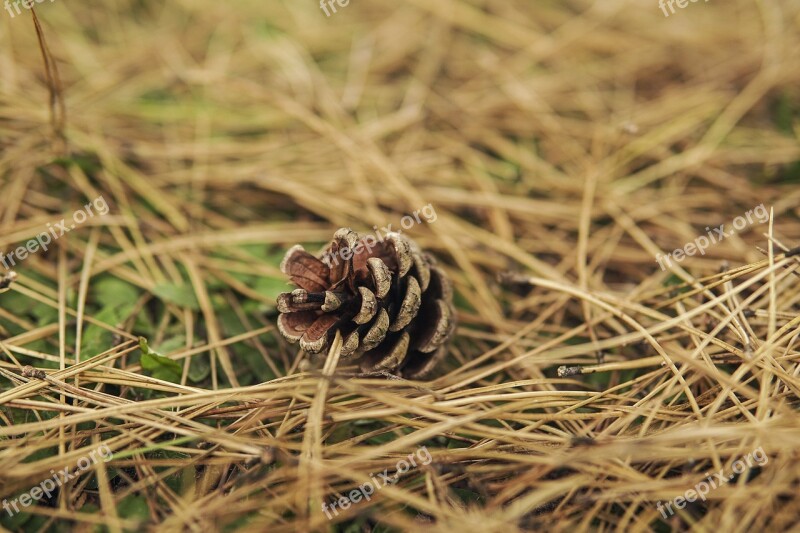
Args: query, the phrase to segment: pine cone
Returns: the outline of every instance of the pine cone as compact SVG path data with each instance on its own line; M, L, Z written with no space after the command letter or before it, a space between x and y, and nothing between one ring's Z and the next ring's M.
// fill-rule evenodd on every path
M340 360L357 361L364 372L389 371L410 379L418 378L429 372L445 354L445 346L455 327L455 314L452 302L452 288L444 271L410 239L397 233L389 233L380 241L371 235L361 238L356 232L344 227L335 233L332 241L319 260L297 244L288 251L280 268L298 288L277 298L279 332L291 343L299 342L306 352L319 353L327 349L337 330L341 332L343 343Z

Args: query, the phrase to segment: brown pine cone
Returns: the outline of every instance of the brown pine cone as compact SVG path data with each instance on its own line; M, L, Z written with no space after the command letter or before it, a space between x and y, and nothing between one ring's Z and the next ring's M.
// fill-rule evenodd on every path
M363 238L348 228L341 228L336 233L319 260L297 244L288 251L280 268L298 288L277 298L279 332L291 343L299 342L304 351L317 354L327 349L337 330L341 332L343 341L341 359L357 361L364 372L387 371L412 379L426 375L444 355L446 343L456 326L450 281L431 256L425 253L410 239L397 233L389 233L380 241L370 234Z

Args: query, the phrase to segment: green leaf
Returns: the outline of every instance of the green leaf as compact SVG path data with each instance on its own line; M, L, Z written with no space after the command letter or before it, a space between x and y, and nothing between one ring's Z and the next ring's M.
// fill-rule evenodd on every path
M199 310L199 305L197 301L195 293L190 285L158 284L152 290L153 294L165 302L175 304L195 310Z
M2 293L0 293L0 304L6 309L13 309L16 316L25 316L31 309L37 305L39 305L37 301L19 292L9 290Z
M4 510L0 516L0 525L7 529L21 531L23 526L32 518L32 514L25 512L20 512L8 517L8 511Z
M292 288L288 283L286 278L281 278L261 277L256 282L253 288L256 292L265 296L272 300L277 299L278 295L285 292L289 292Z
M181 377L182 369L181 365L176 361L157 353L150 348L145 337L140 337L139 342L142 353L140 363L144 369L152 372L152 377L173 382L179 382Z
M243 361L246 366L250 371L246 375L241 377L251 382L265 382L277 378L265 360L262 354L256 349L246 345L240 344L232 347L237 361Z
M94 283L92 287L96 300L100 303L102 307L108 307L117 306L124 302L133 303L139 298L141 291L134 286L117 278L105 277Z
M180 350L184 349L186 345L186 340L184 335L176 335L158 345L153 351L163 354L164 353L169 353Z
M146 499L142 496L131 494L117 503L117 512L121 518L132 519L138 519L145 521L149 519L149 508Z
M58 309L49 305L42 303L34 305L34 306L31 310L31 314L36 317L38 326L45 326L57 322L58 318Z
M207 355L203 354L197 354L191 358L188 374L188 378L194 383L200 383L208 377L210 373L210 366Z
M481 501L481 496L476 492L466 489L456 488L451 489L463 503L468 505L472 503Z
M58 449L54 448L41 448L26 457L23 462L29 463L55 456Z
M85 329L83 333L81 347L81 359L84 360L110 349L113 339L113 332L96 324L89 324ZM93 316L96 320L112 327L115 327L129 317L135 304L134 301L117 301L106 306Z

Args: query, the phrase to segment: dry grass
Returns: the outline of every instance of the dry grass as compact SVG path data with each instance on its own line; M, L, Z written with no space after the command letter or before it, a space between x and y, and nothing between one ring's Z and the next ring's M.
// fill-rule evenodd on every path
M800 527L800 401L800 257L783 253L800 245L800 4L792 0L693 3L666 19L654 2L615 1L431 0L353 2L327 19L313 2L122 1L103 7L60 0L35 5L60 75L65 116L51 114L43 64L30 14L0 18L0 250L10 251L101 194L112 208L13 267L19 277L0 297L0 495L12 499L106 443L115 453L63 487L53 498L0 521L10 531L131 530L376 531L666 530L779 531ZM277 266L284 250L295 243L321 246L340 225L362 230L391 223L431 202L438 218L409 230L416 241L437 255L456 283L460 323L448 359L431 381L414 382L358 374L332 357L312 362L275 334L273 296L286 286ZM328 521L320 505L342 496L424 444L433 459ZM773 215L663 273L654 259L760 205ZM664 520L656 508L761 446L768 460ZM137 336L176 363L140 355ZM47 377L24 377L25 364L44 370Z

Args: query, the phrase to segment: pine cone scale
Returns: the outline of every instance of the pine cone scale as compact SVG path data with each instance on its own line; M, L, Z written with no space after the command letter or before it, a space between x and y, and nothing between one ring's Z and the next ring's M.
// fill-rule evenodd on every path
M365 287L358 287L361 297L361 305L357 314L353 319L353 322L359 325L362 325L367 323L374 318L378 310L378 304L376 295L372 291Z
M360 349L363 353L372 349L382 342L385 338L389 328L390 322L388 314L386 310L382 308L372 323L369 329L363 337L361 343Z
M409 335L406 331L401 333L393 335L392 338L388 338L382 343L380 347L373 350L364 356L361 365L361 369L366 372L373 372L381 370L391 370L400 366L406 357L408 352L409 340Z
M397 314L389 330L394 332L402 330L411 322L418 312L422 302L420 285L416 278L412 277L408 277L406 292Z
M285 274L289 275L292 282L299 287L309 292L316 292L325 291L329 285L328 280L330 276L330 268L318 259L304 250L301 245L296 245L288 251L281 264L281 269Z

